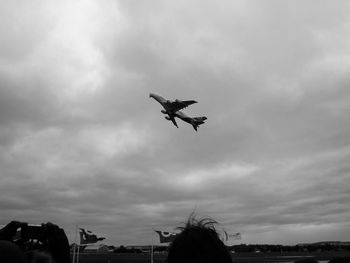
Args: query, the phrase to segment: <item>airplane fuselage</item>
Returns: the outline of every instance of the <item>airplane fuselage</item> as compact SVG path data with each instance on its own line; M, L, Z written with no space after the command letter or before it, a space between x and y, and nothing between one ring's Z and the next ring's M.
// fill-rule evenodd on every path
M204 123L207 118L208 117L202 116L204 117L193 117L193 118L188 116L181 111L177 111L179 112L176 112L176 117L177 117L186 122L192 125L195 130L197 131L198 126Z

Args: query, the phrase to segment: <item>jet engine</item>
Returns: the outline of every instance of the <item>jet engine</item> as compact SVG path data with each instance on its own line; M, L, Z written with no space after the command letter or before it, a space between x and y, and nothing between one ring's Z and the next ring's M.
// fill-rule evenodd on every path
M161 110L161 113L166 114L168 113L164 110Z
M170 117L166 116L165 119L167 120L171 120Z

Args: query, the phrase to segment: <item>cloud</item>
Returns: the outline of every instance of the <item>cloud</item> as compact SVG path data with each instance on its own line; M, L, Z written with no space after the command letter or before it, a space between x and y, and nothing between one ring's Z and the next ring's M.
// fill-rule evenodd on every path
M349 65L348 52L348 2L331 3L326 1L317 6L310 2L295 2L223 1L215 4L210 1L157 1L150 3L106 1L102 3L96 1L28 2L1 2L0 49L0 187L3 196L0 208L6 215L1 223L14 219L38 223L51 220L64 227L70 239L74 239L74 225L84 226L107 236L108 242L116 244L149 244L151 227L162 227L168 231L179 225L194 209L198 214L215 218L227 229L242 232L245 243L294 243L331 239L346 240L349 196L346 187L348 180L348 114L350 94L347 90ZM184 110L191 116L207 116L208 120L196 132L186 123L180 121L178 130L160 114L161 106L147 97L151 91L170 99L194 99L200 102Z

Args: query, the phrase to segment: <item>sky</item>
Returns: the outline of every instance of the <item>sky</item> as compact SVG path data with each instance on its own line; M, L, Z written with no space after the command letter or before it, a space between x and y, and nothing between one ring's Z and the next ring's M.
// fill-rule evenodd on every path
M2 0L0 4L0 189L0 225L16 220L37 224L50 221L64 228L70 242L74 241L76 226L86 228L106 238L105 244L136 245L159 244L154 229L170 231L184 223L193 211L200 217L209 217L219 221L216 229L242 233L242 240L231 240L228 244L292 244L330 240L348 241L350 233L350 173L350 88L350 1L234 0L188 0L118 1L106 0L48 1ZM207 120L196 133L190 125L178 119L179 129L163 118L162 106L148 96L152 92L171 100L195 100L199 102L183 110L188 116L207 116Z

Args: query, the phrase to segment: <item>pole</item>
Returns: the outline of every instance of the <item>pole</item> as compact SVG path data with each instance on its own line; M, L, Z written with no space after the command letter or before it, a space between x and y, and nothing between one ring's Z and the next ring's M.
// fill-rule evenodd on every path
M76 225L75 230L75 236L73 250L73 263L75 263L76 252L77 248L77 235L78 225Z
M79 255L80 247L80 243L78 246L77 255L77 259L76 263L79 263Z
M153 233L154 229L152 227L152 231L151 244L151 263L154 263L153 258L153 242L154 244L153 239Z

